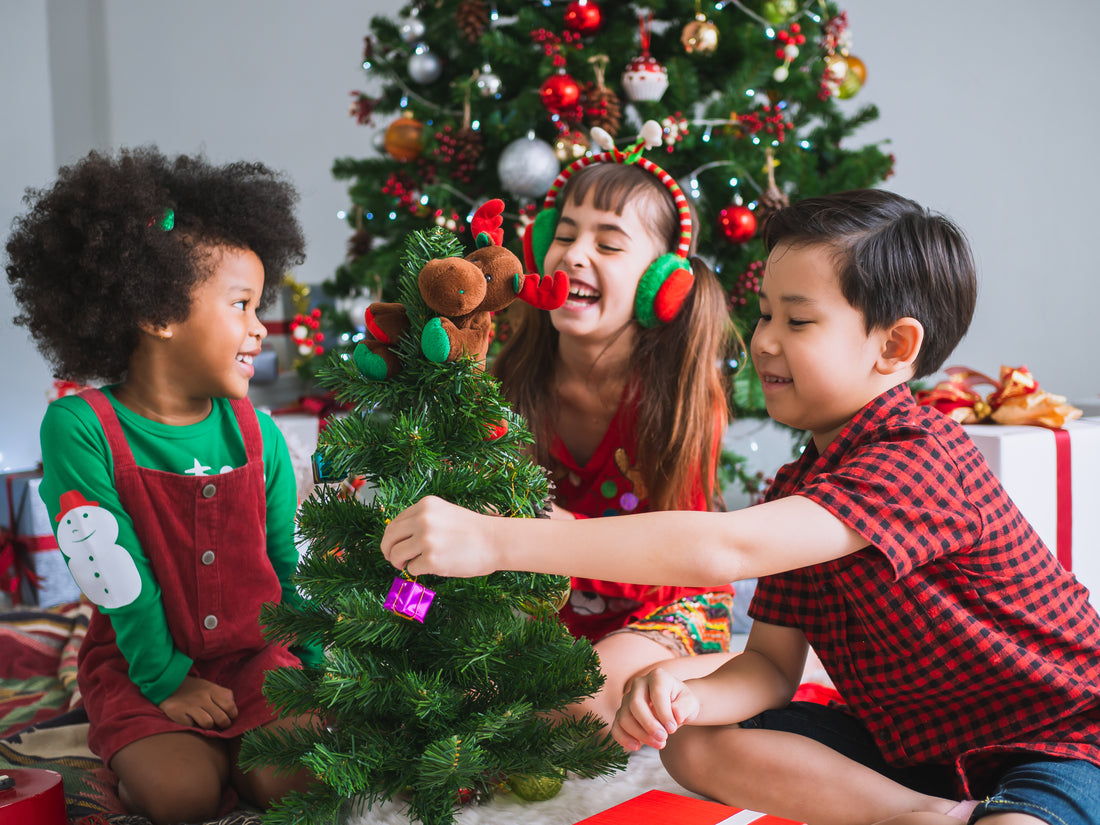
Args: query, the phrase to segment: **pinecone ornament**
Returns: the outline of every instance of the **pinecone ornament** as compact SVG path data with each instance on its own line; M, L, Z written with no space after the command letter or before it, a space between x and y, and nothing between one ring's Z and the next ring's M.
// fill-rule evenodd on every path
M602 128L614 138L622 127L622 105L616 93L605 85L604 72L609 59L606 55L598 55L588 60L592 63L596 81L586 87L584 97L584 117L589 126Z
M357 229L348 241L347 250L347 256L349 260L355 260L369 252L371 248L373 240L373 236L369 230L361 227Z
M483 0L462 0L456 9L455 16L459 29L468 42L475 44L488 26L489 18L488 4Z

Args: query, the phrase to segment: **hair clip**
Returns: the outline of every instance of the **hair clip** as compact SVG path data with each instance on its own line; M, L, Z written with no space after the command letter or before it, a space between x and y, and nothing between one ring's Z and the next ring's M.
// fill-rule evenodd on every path
M169 231L173 229L175 224L174 211L172 208L167 208L159 221L156 217L150 218L147 225L151 227L155 226L163 231Z

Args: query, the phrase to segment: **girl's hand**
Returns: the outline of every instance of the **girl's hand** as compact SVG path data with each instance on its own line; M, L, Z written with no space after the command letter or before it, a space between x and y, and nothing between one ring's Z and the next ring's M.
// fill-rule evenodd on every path
M381 543L381 550L388 561L396 568L405 570L412 576L431 574L452 577L471 577L485 575L499 570L492 544L495 522L505 521L497 517L477 514L430 495L406 509L392 520L385 530Z
M667 738L681 726L694 720L699 713L700 705L694 693L684 683L661 668L657 668L633 680L624 697L612 727L611 733L615 740L627 750L636 751L644 744L661 750L667 742Z
M182 725L210 729L217 728L222 729L227 728L238 715L238 710L231 690L197 677L187 676L174 693L159 704L159 708L173 721Z

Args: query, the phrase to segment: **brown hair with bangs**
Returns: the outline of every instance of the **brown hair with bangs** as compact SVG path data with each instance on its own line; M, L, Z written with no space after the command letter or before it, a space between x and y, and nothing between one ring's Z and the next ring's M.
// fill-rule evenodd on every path
M698 491L697 478L710 508L716 509L716 471L722 433L728 420L728 383L721 367L737 337L726 310L725 294L711 269L697 257L690 258L696 284L672 322L648 330L635 322L636 341L627 390L637 395L637 464L646 488L649 510L686 509ZM549 449L558 408L553 379L558 348L558 334L551 324L550 315L517 302L509 312L512 332L493 364L493 372L500 378L506 397L528 421L535 438L535 457L539 463L554 471ZM672 196L656 176L630 164L600 163L583 168L568 181L557 199L558 204L591 202L595 208L621 215L627 203L634 201L667 251L675 251L679 238L679 219Z

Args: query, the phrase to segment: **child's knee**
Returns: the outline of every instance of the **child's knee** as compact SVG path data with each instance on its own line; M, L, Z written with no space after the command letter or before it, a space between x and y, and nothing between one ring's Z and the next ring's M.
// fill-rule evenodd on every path
M220 781L211 777L186 777L178 775L174 777L166 776L152 787L141 785L132 790L120 780L119 797L131 811L144 815L156 825L174 825L185 822L202 822L215 818L219 810L223 792Z
M714 745L711 735L714 729L710 727L686 725L682 727L669 737L665 746L660 753L661 762L670 775L680 784L690 789L692 777L699 777L714 765L715 757Z
M305 769L289 775L269 767L263 767L241 774L234 783L239 794L250 803L265 810L292 791L305 791L316 779Z

